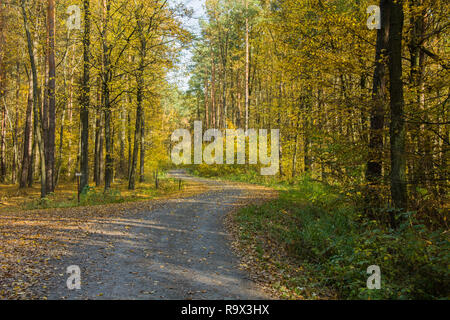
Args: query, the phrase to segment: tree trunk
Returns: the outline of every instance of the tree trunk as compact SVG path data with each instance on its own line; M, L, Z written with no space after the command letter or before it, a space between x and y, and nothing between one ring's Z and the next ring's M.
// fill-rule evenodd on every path
M208 128L209 126L209 113L208 94L208 75L206 70L205 74L204 85L204 94L205 112L205 127Z
M24 126L23 149L23 153L21 171L20 179L19 184L19 188L25 188L27 185L28 177L28 173L32 164L33 159L32 158L32 138L33 134L32 129L32 106L33 102L32 93L32 82L30 77L29 86L29 91L28 93L27 104L25 122Z
M212 124L213 128L216 128L216 108L215 89L215 63L212 48L211 49L211 97L211 105L212 109L211 112L211 116Z
M25 6L25 0L21 0L21 8L23 19L24 27L26 34L27 41L27 45L31 68L32 73L33 85L33 104L34 116L35 130L34 130L39 150L40 162L41 188L41 197L45 197L47 194L46 185L46 174L45 145L44 141L42 137L42 129L41 125L39 107L41 104L41 97L40 90L38 82L33 45L29 29Z
M128 162L127 173L127 177L129 177L131 169L132 157L132 133L131 116L129 111L127 114L127 132L128 152ZM132 103L132 99L130 98L129 100L130 104Z
M90 40L90 0L83 0L84 12L84 22L83 45L83 75L81 87L82 90L81 95L81 100L80 121L81 127L80 170L81 174L80 183L80 190L84 190L89 183L89 116L90 94Z
M249 127L249 33L248 12L248 0L245 0L245 10L246 8L245 14L246 18L245 19L245 130L247 131Z
M139 182L143 183L145 179L144 174L145 176L145 120L144 111L142 111L141 120L141 125L140 144L140 163L139 178Z
M385 108L387 104L387 76L386 57L388 46L389 35L390 11L386 0L380 0L381 24L381 29L377 30L377 36L375 60L375 69L373 77L372 100L370 114L369 147L369 158L367 163L366 178L369 184L367 191L368 206L381 205L380 195L381 191L379 187L382 181L383 138L384 120Z
M101 185L103 181L102 176L103 168L102 163L103 165L103 143L104 139L103 134L103 128L102 124L103 114L100 110L97 110L95 129L95 147L94 170L94 180L97 187Z
M145 37L144 30L142 25L141 8L137 7L135 12L135 16L137 21L137 29L140 41L139 54L139 62L138 69L136 73L136 81L137 85L136 98L137 99L136 112L134 142L133 152L129 178L129 183L128 187L131 191L135 189L136 170L139 148L141 146L140 174L143 174L143 150L142 152L143 144L142 140L143 138L143 107L144 81L144 74L147 45L147 41ZM141 176L140 180L144 178Z
M100 110L102 101L101 100L101 80L99 75L97 81L96 114L95 127L94 134L95 132L94 151L94 181L97 187L100 185L100 167L99 162L100 164L99 157L101 148L100 147L100 138L102 130L101 127L101 114L102 114Z
M310 147L309 128L308 121L305 116L303 123L303 152L304 168L304 172L310 172L311 170L311 164Z
M0 182L5 183L6 179L6 119L7 115L6 111L6 107L3 102L3 101L0 102L2 105L1 110L1 120L0 141Z
M109 188L110 189L113 176L112 138L111 129L111 111L110 92L111 70L110 53L108 41L108 29L110 9L110 0L103 0L103 15L102 19L103 27L101 36L102 42L102 69L102 103L104 110L105 148L106 153L105 160L105 184L104 188L106 192Z
M135 189L135 181L137 162L140 140L142 120L142 111L143 89L143 81L141 71L138 71L137 84L138 85L136 99L137 99L136 116L133 151L131 164L129 178L129 182L128 189L133 190Z
M54 192L55 186L54 174L55 168L55 135L56 101L56 75L55 52L55 0L48 0L47 17L48 55L47 53L48 61L48 130L46 136L45 148L46 152L46 175L47 173L46 181L47 187L46 185L47 193Z
M28 168L28 180L27 178L28 187L31 188L33 184L34 180L34 175L35 169L37 162L36 149L37 149L36 128L33 120L33 127L32 134L33 136L31 149L32 149L29 167ZM34 111L32 116L34 117Z
M19 116L20 94L21 79L20 68L20 64L18 61L16 64L16 73L17 71L16 80L16 102L14 122L14 126L12 134L13 149L12 166L11 164L12 175L11 180L12 184L15 184L17 180L17 171L18 159L19 155L18 154L18 145L19 123Z
M402 73L402 36L404 19L403 6L403 1L388 0L391 10L389 40L389 63L390 85L390 106L391 110L390 115L391 119L390 128L391 162L391 173L390 178L392 202L396 209L407 210L406 164L405 147L405 136L404 103ZM397 224L392 217L391 222L395 225Z
M5 100L6 89L5 52L5 48L4 23L3 4L0 4L0 102L1 120L0 143L0 182L4 183L6 179L6 161L5 157L6 155L5 149L6 131L6 111Z

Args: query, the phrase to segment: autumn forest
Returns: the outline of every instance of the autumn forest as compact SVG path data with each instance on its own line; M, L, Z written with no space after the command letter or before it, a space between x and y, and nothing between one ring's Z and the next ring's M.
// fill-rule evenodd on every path
M204 0L201 17L190 1L144 0L0 0L0 216L8 211L21 216L43 209L50 217L55 208L73 209L121 202L129 205L157 197L175 197L202 193L189 188L207 188L204 178L276 190L277 196L260 196L269 202L244 207L231 218L242 250L250 255L244 269L262 279L273 296L289 299L374 299L449 298L448 271L448 213L450 125L450 76L449 23L450 3L441 0ZM174 165L169 155L174 145L171 132L179 128L193 130L195 121L201 121L204 129L279 129L279 165L275 176L260 176L260 164L216 164ZM4 274L0 273L0 298L43 298L32 287L10 281L5 274L21 273L20 266L7 262L17 258L6 245L21 246L14 241L4 241ZM366 267L380 264L384 281L380 290L366 289ZM175 169L188 172L193 181L172 174ZM0 227L0 239L11 231L12 225ZM193 20L199 25L195 30L185 22Z

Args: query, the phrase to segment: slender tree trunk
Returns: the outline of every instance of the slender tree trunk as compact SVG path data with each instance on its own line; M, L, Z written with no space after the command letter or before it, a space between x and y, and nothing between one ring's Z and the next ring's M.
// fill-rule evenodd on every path
M2 101L0 101L1 105L2 105L1 110L1 121L0 142L0 182L4 183L6 180L6 119L7 115L6 110L6 106L4 105L4 97L2 97Z
M204 94L205 112L205 127L209 128L209 113L208 92L208 75L206 70L205 74L204 85Z
M81 134L81 146L80 169L81 173L80 184L80 190L83 190L89 183L89 118L90 96L90 29L90 0L83 0L84 12L84 22L83 45L83 75L81 89L81 108L80 112Z
M33 185L34 180L34 176L37 165L37 160L38 156L35 154L38 152L37 148L37 140L35 131L36 128L33 123L33 130L32 132L33 136L31 149L32 149L29 168L28 173L28 178L27 180L28 186L30 189ZM34 111L33 113L33 118L34 116Z
M143 89L143 81L141 71L138 71L137 82L137 92L136 97L137 101L136 114L135 130L134 137L134 145L133 149L132 160L130 169L129 182L128 188L131 190L135 190L135 179L139 148L141 131L142 119L142 111Z
M309 129L309 125L308 121L305 116L303 123L303 152L304 168L304 172L310 172L311 170L311 165L310 146Z
M115 145L116 129L115 122L113 121L112 120L115 119L115 116L113 111L111 114L111 151L110 150L111 155L113 155L115 154ZM111 183L114 183L115 179L115 169L114 171L115 165L115 158L112 156L111 157L111 163L112 167L111 172Z
M294 146L294 150L292 160L292 179L294 179L296 175L297 167L297 162L298 146L298 142L300 123L300 116L301 118L300 110L297 115L295 133Z
M119 158L120 156L119 163L119 172L122 177L127 177L126 160L125 152L125 148L126 142L125 144L126 128L126 111L125 107L126 103L126 98L124 103L123 110L121 110L119 114L120 116L120 122L119 143Z
M215 89L215 64L212 48L210 49L211 51L211 101L212 111L211 115L212 123L213 128L216 128L216 108Z
M5 38L4 31L5 19L3 11L3 4L0 4L0 102L1 120L0 143L0 182L4 183L6 179L6 160L5 158L6 154L5 150L6 146L6 98L5 100L6 90L5 51Z
M139 178L139 182L144 182L145 180L145 117L144 112L143 110L141 119L142 119L141 129L140 140L140 165Z
M131 169L132 163L132 131L131 126L132 128L131 121L131 117L130 112L128 112L127 117L127 132L128 152L128 160L127 177L129 177ZM132 99L130 98L129 102L132 103Z
M403 7L403 1L388 0L391 10L389 40L389 63L390 85L390 103L391 113L390 134L391 156L391 172L390 179L392 200L394 207L398 209L407 210L406 164L405 145L405 134L404 105L402 74L402 38L404 18ZM392 218L392 223L396 224Z
M48 54L47 53L48 61L48 123L47 140L45 144L46 150L46 171L47 177L46 176L47 192L54 192L55 186L55 141L56 107L56 75L55 52L55 0L48 0L47 14Z
M371 109L369 137L369 158L367 163L366 178L369 183L366 197L370 208L375 205L381 205L380 195L381 191L379 187L382 181L383 137L385 108L387 105L387 73L386 58L388 46L389 33L390 13L389 6L386 2L389 0L380 0L381 22L381 28L377 32L377 36L375 60L375 69L373 77L372 100Z
M97 78L97 84L96 113L95 128L94 133L95 131L94 154L94 181L97 187L100 185L100 157L99 158L100 152L100 138L102 130L101 127L101 106L102 102L101 97L101 79L99 75Z
M236 89L237 111L237 124L239 128L242 128L243 122L242 100L242 98L241 83L239 73L238 71L236 74Z
M67 118L68 116L68 121L67 132L70 137L72 133L73 119L73 89L71 85L69 92L69 97L68 106L67 104L68 109L67 111L68 113ZM67 177L70 178L71 174L72 172L73 174L73 165L72 144L72 140L68 138L68 151L69 149L67 165L68 163Z
M222 57L222 69L223 67L222 74L223 78L222 95L222 113L223 111L222 120L223 124L222 125L223 128L227 128L227 115L228 111L227 100L227 71L228 49L228 33L227 33L223 42L222 47L221 53Z
M245 21L245 130L247 131L249 127L249 31L248 10L248 0L245 0L245 9L246 7L245 16L246 16Z
M102 175L103 169L103 146L104 142L103 119L103 113L99 110L97 110L96 121L95 137L95 141L94 176L94 180L97 187L101 185L103 181Z
M15 109L14 126L12 134L13 150L12 164L11 166L12 174L11 181L14 185L17 181L18 172L17 168L19 160L18 161L19 155L18 137L19 133L19 115L20 95L21 79L20 68L20 64L18 61L16 64L16 73L17 71L16 80L16 105Z
M427 10L423 5L423 1L419 0L409 0L410 12L410 41L408 45L410 54L410 88L415 91L416 99L415 104L417 107L416 112L423 114L424 122L428 122L429 116L425 109L425 85L424 80L426 56L423 50L419 50L421 45L426 46L426 41L419 42L423 39L426 28L426 20L425 18ZM412 126L411 137L415 143L418 156L417 160L413 162L414 167L411 171L413 175L414 184L424 186L432 186L428 183L433 177L433 163L431 145L432 138L429 134L430 128L428 124L418 123ZM423 9L418 10L419 6Z
M47 194L46 185L45 149L45 145L44 141L42 137L42 128L40 124L41 122L39 118L40 113L39 111L39 107L41 104L41 96L39 87L38 83L37 72L33 47L33 43L31 37L28 24L28 20L25 7L26 4L24 0L21 0L21 5L24 27L26 34L27 41L27 45L31 68L32 73L33 85L33 108L34 112L35 134L39 150L40 159L41 189L41 197L45 197Z
M27 185L28 177L28 173L32 164L33 159L32 156L32 138L33 134L32 129L32 106L33 102L32 93L32 82L30 77L29 83L29 87L26 112L24 128L23 147L23 152L21 170L19 185L20 188L25 188Z
M281 131L282 126L281 121L282 123L281 114L281 110L283 106L283 87L282 78L280 80L279 89L278 110L278 117L277 122L279 130ZM279 146L279 171L280 177L284 177L283 160L283 149L282 142L280 139ZM284 75L282 74L281 74L281 78ZM273 143L272 140L271 143Z
M105 148L106 152L105 161L105 184L104 188L106 192L109 188L110 189L113 178L113 169L112 144L111 121L111 111L110 92L111 70L110 53L108 41L109 13L110 14L110 0L103 0L103 27L101 36L102 42L102 55L103 59L102 82L102 97L104 110Z
M137 85L136 98L137 105L136 106L136 116L133 153L129 177L129 183L128 187L131 191L135 189L136 170L139 150L139 145L141 148L140 174L143 174L143 168L144 154L142 149L143 147L143 114L144 74L147 44L142 24L141 9L140 7L136 9L135 14L137 22L137 29L140 41L139 54L139 60L138 69L136 73L136 81ZM141 176L140 180L144 178Z
M56 164L55 175L55 187L57 186L59 182L62 164L63 156L63 150L64 130L64 125L66 110L66 108L64 108L61 113L61 121L59 130L59 145L58 149L59 149L58 155L58 159Z

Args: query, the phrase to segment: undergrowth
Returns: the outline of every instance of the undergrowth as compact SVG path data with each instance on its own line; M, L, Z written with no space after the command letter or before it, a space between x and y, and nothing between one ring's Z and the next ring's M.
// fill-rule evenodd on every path
M284 284L291 290L296 290L306 284L311 287L324 286L332 288L341 299L449 299L449 275L450 247L447 229L429 230L417 217L416 212L396 213L402 216L402 224L394 230L384 224L366 217L358 207L363 200L361 195L349 194L344 190L312 180L306 176L292 183L284 183L273 179L265 183L265 178L254 174L232 173L221 178L271 185L280 191L279 198L262 205L244 208L237 212L235 220L239 226L241 241L248 241L262 237L284 247L296 264L305 268L314 276L309 282L304 279L291 279ZM372 265L378 265L381 270L381 289L367 289L367 268ZM198 174L205 173L198 169L192 170Z
M43 198L35 199L26 202L21 205L22 209L27 210L54 208L65 208L81 206L86 206L101 205L115 203L120 203L147 200L151 199L178 191L179 185L177 180L165 178L162 174L159 181L158 189L151 183L139 184L136 188L136 190L127 190L125 185L117 184L110 189L106 191L102 188L98 188L89 186L84 189L80 195L80 200L78 203L78 197L75 191L73 195L66 199L61 199L57 194L52 193Z

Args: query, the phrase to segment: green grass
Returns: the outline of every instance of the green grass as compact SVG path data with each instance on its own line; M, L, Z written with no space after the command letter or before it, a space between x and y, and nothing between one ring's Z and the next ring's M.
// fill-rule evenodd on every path
M240 228L240 238L242 242L255 243L255 239L260 239L254 246L259 257L264 256L262 238L283 247L294 264L304 268L305 272L296 276L283 279L276 289L294 292L301 288L304 296L306 290L311 292L321 287L331 288L342 299L449 299L449 273L450 249L448 235L444 230L431 231L418 221L414 212L402 213L404 222L398 229L394 230L376 221L368 219L358 209L358 195L348 193L337 188L313 181L306 177L291 184L274 181L266 183L252 174L225 174L222 178L272 185L280 191L280 197L263 205L243 208L236 214L235 219ZM381 269L381 290L367 290L367 268L371 265L378 265ZM286 268L281 260L278 272L282 274ZM194 170L198 175L203 172ZM283 293L285 297L291 296Z
M66 208L82 206L104 205L105 204L131 202L153 199L159 197L173 193L178 192L178 180L167 178L161 173L159 183L159 189L155 188L154 182L138 183L135 190L128 190L126 181L118 181L113 184L112 188L105 192L102 187L87 187L80 195L80 203L78 200L77 193L73 191L72 195L63 197L57 193L50 194L43 198L38 198L22 203L21 208L25 210L56 208Z

